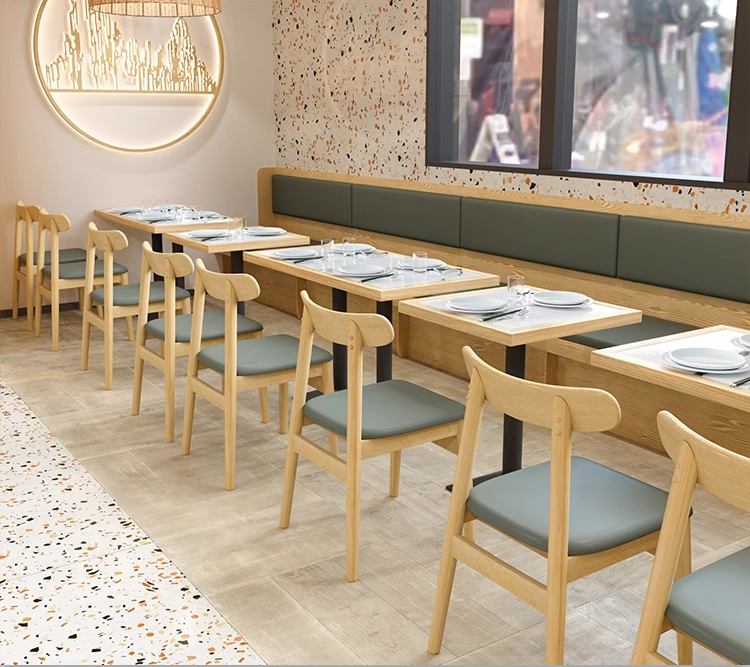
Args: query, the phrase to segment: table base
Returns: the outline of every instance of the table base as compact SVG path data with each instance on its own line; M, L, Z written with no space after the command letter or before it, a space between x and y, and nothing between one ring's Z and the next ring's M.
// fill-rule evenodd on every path
M231 273L239 274L244 273L244 267L243 250L235 250L230 253L230 267ZM245 315L245 302L238 302L237 309L239 315Z

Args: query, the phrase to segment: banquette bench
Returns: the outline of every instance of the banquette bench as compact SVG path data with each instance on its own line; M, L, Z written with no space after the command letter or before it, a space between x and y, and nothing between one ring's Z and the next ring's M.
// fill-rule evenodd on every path
M258 171L259 224L278 225L315 239L353 236L388 250L410 254L415 244L447 262L497 274L503 278L512 273L524 274L528 283L541 288L576 290L602 300L643 310L643 323L539 344L528 350L527 371L530 378L569 385L602 387L615 394L623 408L623 420L616 433L632 441L661 450L654 420L659 409L669 409L706 436L736 450L750 455L750 415L610 373L589 364L592 350L719 324L750 327L750 217L730 214L703 214L637 206L614 206L565 198L488 191L477 188L438 186L269 168ZM460 349L469 343L488 361L502 369L504 351L483 341L397 315L397 354L465 377ZM330 297L323 288L254 267L252 271L265 287L265 303L289 312L297 312L296 296L303 287L323 303ZM373 310L372 304L352 303L352 309Z

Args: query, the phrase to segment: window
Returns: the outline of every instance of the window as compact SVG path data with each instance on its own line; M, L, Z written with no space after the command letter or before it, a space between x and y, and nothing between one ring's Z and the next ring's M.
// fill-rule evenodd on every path
M427 164L538 173L666 182L693 182L715 186L750 183L750 45L735 42L735 25L750 21L750 2L730 0L429 0Z

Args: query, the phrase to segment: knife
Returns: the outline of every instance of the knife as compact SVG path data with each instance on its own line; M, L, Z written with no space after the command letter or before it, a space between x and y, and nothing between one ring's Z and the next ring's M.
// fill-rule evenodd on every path
M493 320L520 312L524 309L520 308L508 311L507 311L482 318L481 322L489 322Z
M382 278L390 277L396 274L392 272L391 273L381 274L383 275L374 276L362 279L358 282L363 283L364 283L376 280Z

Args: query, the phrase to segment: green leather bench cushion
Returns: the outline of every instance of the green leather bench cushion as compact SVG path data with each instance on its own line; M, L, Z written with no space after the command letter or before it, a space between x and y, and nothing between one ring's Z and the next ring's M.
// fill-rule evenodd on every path
M204 312L202 335L202 340L213 340L223 338L225 329L224 310L209 310ZM179 343L186 343L190 341L193 318L192 314L176 315L175 322L175 340ZM259 332L263 330L263 324L241 315L237 315L237 329L238 335ZM166 321L163 317L147 322L144 328L149 335L161 340L165 340L166 332L165 333Z
M86 261L87 253L85 249L81 248L67 248L59 250L59 259L60 263L66 263ZM51 264L51 251L45 251L45 265ZM19 261L22 266L26 264L27 255L24 253L19 256ZM34 252L32 259L33 264L37 262L38 253Z
M597 349L602 349L685 332L695 330L693 326L647 316L643 316L641 323L596 331L564 338L565 340Z
M287 335L276 335L260 338L237 341L237 372L239 376L251 376L287 370L296 368L299 343L297 338ZM198 355L198 360L210 368L220 373L224 374L225 344L220 344L203 349ZM332 354L318 347L313 345L311 364L314 365L327 362L332 360Z
M86 261L81 262L73 262L59 265L59 279L84 279L86 270ZM95 277L100 277L104 275L104 263L102 259L95 262L94 273ZM128 273L128 268L115 262L114 265L114 274L119 275ZM43 275L51 277L51 266L45 266L42 270Z
M362 438L367 440L391 437L463 419L465 409L464 405L417 385L401 380L392 380L363 386ZM347 432L347 400L348 394L346 390L316 397L305 403L303 413L314 422L335 433L345 437Z
M674 584L666 613L667 618L678 628L705 645L741 665L750 665L750 547L697 570Z
M618 249L618 228L619 216L611 214L469 198L463 198L462 206L461 248L606 276L616 276Z
M352 225L356 228L459 248L461 228L461 198L456 196L397 189L358 185L352 187L353 205Z
M574 556L600 552L626 543L660 529L668 496L666 492L588 460L573 456L571 462L570 523L569 528L569 555ZM543 551L547 551L550 495L550 463L545 462L482 483L472 489L467 500L468 509L484 521L525 544Z
M114 306L132 306L140 304L140 283L126 285L115 285L113 291ZM152 282L149 292L149 303L156 303L163 302L165 298L164 293L164 282ZM104 288L98 288L91 293L92 302L104 304ZM182 288L176 287L176 300L185 299L190 297L190 293Z
M617 277L629 280L716 297L750 303L750 231L687 223L622 216L621 221Z
M272 175L272 204L274 213L347 226L352 226L352 199L351 184L323 180L302 178L279 175Z

